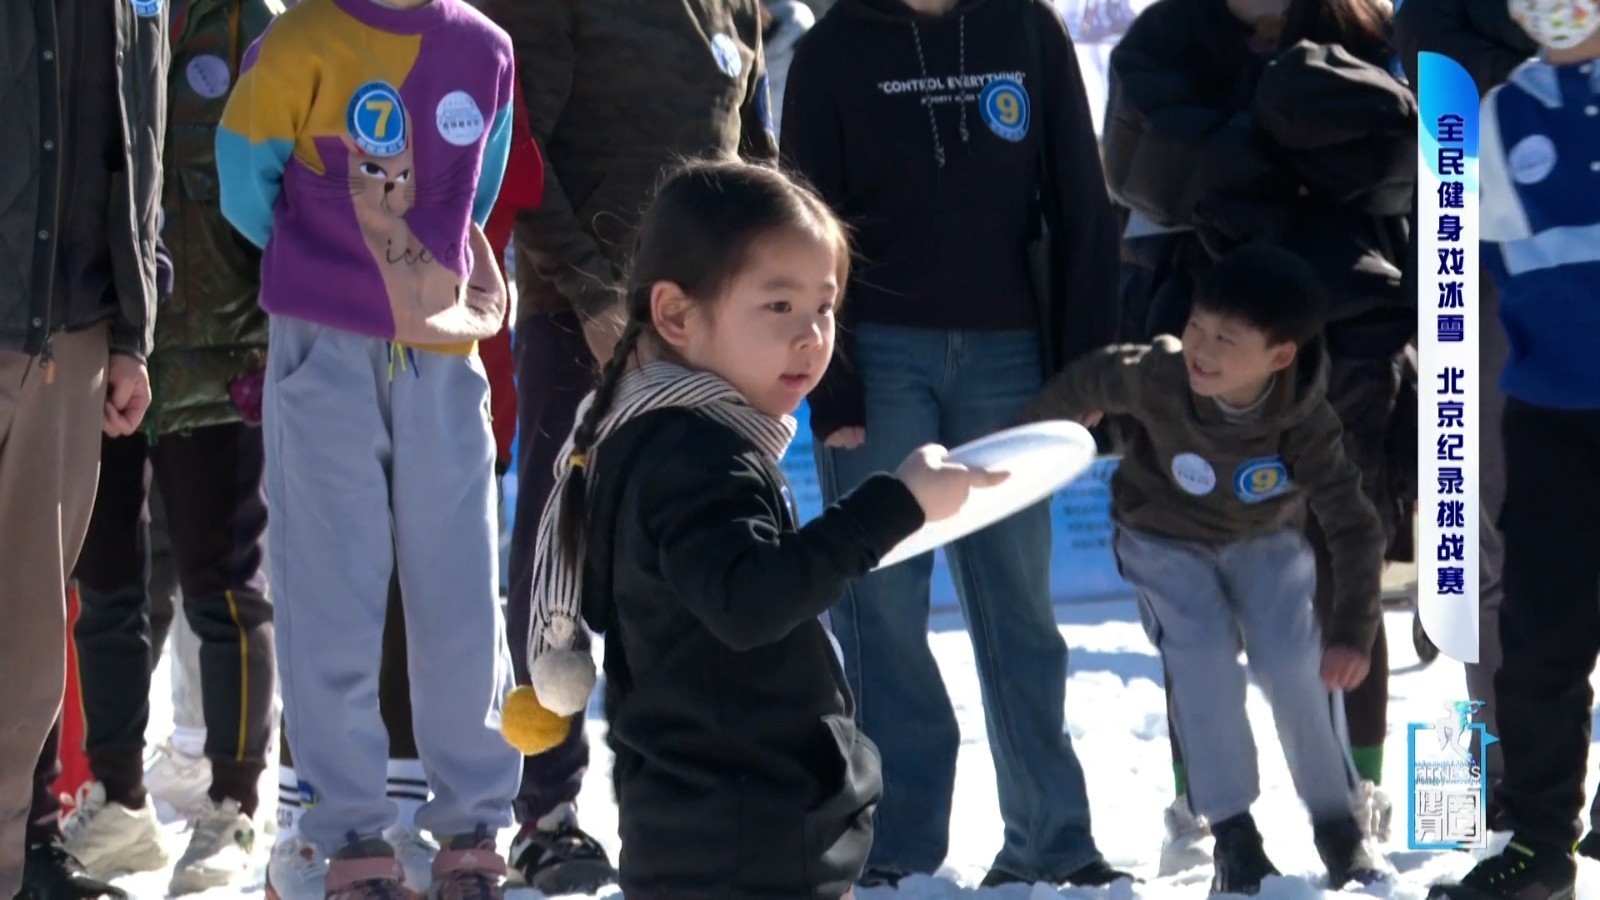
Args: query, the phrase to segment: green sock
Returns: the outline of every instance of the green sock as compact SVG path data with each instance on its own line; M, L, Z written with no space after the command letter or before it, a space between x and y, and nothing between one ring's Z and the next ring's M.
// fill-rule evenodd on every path
M1351 754L1354 764L1361 778L1372 782L1376 786L1382 786L1383 746L1381 745L1367 747L1352 747Z
M1181 762L1174 762L1172 766L1173 770L1175 790L1175 796L1180 798L1186 796L1187 786L1187 778L1186 765Z

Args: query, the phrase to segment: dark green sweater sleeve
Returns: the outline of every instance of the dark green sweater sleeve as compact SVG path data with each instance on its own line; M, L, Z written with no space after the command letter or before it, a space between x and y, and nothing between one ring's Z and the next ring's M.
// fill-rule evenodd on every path
M1282 455L1294 481L1306 492L1310 507L1327 539L1333 576L1333 610L1324 634L1325 646L1341 645L1370 653L1381 614L1381 578L1386 540L1379 515L1362 490L1359 468L1344 454L1342 426L1333 408L1324 401L1305 421L1286 432Z
M1105 347L1085 354L1046 382L1039 395L1029 408L1025 421L1077 418L1088 412L1138 416L1144 406L1145 384L1160 383L1157 372L1163 367L1183 365L1181 344L1174 338L1163 335L1151 344L1128 344Z
M758 461L747 454L679 456L652 472L644 495L648 533L659 536L660 571L674 594L717 638L736 651L747 651L776 641L837 603L848 581L868 573L888 551L923 525L925 515L905 484L887 474L872 477L796 532L784 529L785 512L776 505L769 482Z

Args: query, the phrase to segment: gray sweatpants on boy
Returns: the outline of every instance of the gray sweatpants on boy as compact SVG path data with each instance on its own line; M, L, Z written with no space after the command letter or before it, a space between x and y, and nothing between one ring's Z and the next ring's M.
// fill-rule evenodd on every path
M488 418L488 381L479 358L410 350L384 341L294 319L272 318L265 395L266 481L270 507L269 548L280 680L289 741L307 809L299 829L321 852L336 852L352 835L372 839L397 820L397 808L386 797L387 734L378 705L380 659L391 573L398 563L407 629L416 742L433 797L416 815L416 825L442 839L510 826L522 758L498 733L500 702L513 681L499 604L493 439Z
M1117 526L1114 547L1123 578L1138 592L1143 625L1162 657L1173 700L1173 713L1188 773L1188 796L1193 812L1215 823L1248 811L1259 795L1257 752L1246 713L1246 671L1239 661L1239 636L1243 637L1249 670L1268 700L1297 793L1316 823L1352 816L1356 781L1338 716L1342 700L1321 681L1322 637L1311 605L1316 573L1312 551L1299 531L1279 531L1218 546L1163 538Z

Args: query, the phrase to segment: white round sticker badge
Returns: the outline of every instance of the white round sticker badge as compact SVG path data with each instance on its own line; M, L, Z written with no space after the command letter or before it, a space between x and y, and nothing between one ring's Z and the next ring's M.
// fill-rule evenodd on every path
M231 84L231 75L228 63L219 56L206 54L193 57L185 68L187 83L199 95L208 99L217 99L226 95Z
M1552 139L1544 135L1531 135L1518 142L1508 153L1508 163L1512 176L1519 184L1530 184L1540 182L1549 176L1557 163L1557 151Z
M450 144L460 147L472 146L485 131L485 122L482 112L470 94L464 91L453 91L442 98L436 108L436 124L440 134Z
M738 78L742 70L742 60L737 46L730 36L720 33L712 37L711 48L719 69L731 78Z
M1183 453L1174 457L1171 464L1171 473L1177 484L1186 492L1196 496L1206 495L1214 489L1216 482L1216 475L1214 469L1204 458L1192 453Z

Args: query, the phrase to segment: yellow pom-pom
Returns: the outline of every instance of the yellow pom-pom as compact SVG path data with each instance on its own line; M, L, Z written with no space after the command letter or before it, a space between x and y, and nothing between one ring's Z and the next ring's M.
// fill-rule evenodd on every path
M550 711L540 704L536 693L531 687L520 686L513 689L503 700L501 731L504 738L525 756L539 755L561 744L567 736L571 727L570 719Z

